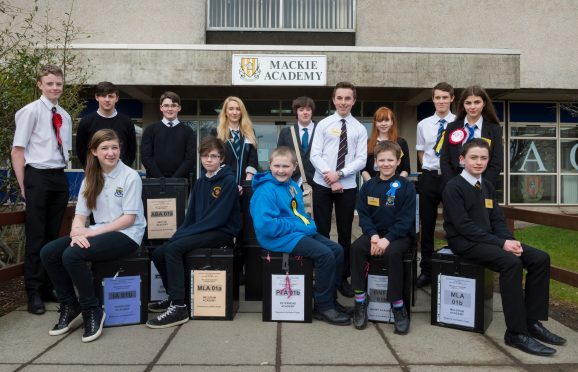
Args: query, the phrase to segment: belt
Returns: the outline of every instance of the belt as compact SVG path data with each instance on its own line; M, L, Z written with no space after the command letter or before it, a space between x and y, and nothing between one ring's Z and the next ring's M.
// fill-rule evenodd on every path
M436 177L441 175L441 170L434 170L422 169L422 173L428 173Z
M58 174L63 173L65 168L46 168L48 169L35 168L29 165L26 165L26 168L30 169L40 173L51 174Z

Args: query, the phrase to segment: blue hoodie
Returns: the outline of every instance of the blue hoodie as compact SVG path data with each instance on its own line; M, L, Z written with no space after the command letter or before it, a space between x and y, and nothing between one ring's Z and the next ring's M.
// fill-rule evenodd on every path
M317 232L315 223L305 211L303 203L302 192L298 185L291 178L286 182L280 182L269 172L256 174L252 181L253 195L250 202L250 210L257 239L262 247L272 251L290 253L301 239L307 236L314 236ZM293 198L297 201L297 212L304 217L310 224L307 224L293 212L291 205Z

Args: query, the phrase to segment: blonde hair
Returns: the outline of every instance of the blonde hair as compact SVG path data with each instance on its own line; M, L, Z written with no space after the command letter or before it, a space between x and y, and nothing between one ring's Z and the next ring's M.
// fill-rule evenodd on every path
M232 101L236 102L239 106L241 113L241 118L239 128L242 135L251 141L252 145L257 149L257 140L253 129L253 125L245 106L240 98L233 96L229 96L224 100L221 111L219 115L219 123L217 129L217 136L221 141L225 142L232 137L229 129L229 125L226 113L228 104Z

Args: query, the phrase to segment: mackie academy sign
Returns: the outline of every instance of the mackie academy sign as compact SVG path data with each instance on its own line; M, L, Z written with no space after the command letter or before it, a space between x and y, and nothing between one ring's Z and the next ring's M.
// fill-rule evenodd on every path
M305 55L271 55L249 54L234 54L232 60L232 85L282 86L325 86L327 79L327 67L326 56L322 55L317 56Z

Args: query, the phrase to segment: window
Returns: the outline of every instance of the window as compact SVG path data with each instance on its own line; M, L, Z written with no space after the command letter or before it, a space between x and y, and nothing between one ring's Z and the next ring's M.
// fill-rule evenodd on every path
M212 31L307 31L355 32L355 0L208 0L207 21L207 30Z

